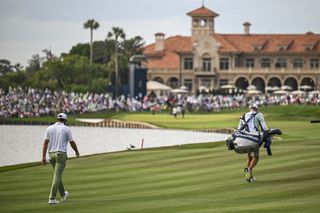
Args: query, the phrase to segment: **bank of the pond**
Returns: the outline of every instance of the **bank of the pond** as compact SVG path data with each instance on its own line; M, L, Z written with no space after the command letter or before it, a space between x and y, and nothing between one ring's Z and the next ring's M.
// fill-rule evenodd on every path
M179 130L164 130L117 128L95 127L80 127L70 126L72 131L76 142L77 142L81 155L88 155L101 153L123 151L128 149L133 145L134 149L147 148L172 146L182 144L223 141L228 137L228 134L198 132ZM44 134L47 126L40 126L0 125L0 139L1 143L0 156L0 166L3 166L40 161ZM73 150L69 147L68 152L70 157L74 156Z

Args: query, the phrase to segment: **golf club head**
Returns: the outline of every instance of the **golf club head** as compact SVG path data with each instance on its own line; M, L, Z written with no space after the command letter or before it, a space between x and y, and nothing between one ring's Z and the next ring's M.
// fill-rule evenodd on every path
M270 129L269 131L269 135L273 136L274 135L282 135L282 131L279 129L275 129L277 128L273 129Z

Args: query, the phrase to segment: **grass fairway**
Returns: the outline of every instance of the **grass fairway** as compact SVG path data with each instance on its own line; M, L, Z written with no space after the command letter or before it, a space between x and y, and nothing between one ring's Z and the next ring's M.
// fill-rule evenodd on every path
M132 212L143 213L174 213L251 212L298 212L320 212L320 124L311 124L308 120L319 119L319 108L298 107L280 108L263 108L269 127L278 127L284 131L284 135L273 143L273 156L267 156L265 150L261 148L261 159L255 171L255 175L259 181L255 183L247 183L244 178L243 171L246 157L227 150L224 143L211 143L156 149L105 154L69 160L63 177L66 188L70 193L70 197L65 203L55 206L49 206L47 202L52 176L52 171L50 167L37 166L0 172L0 212L65 212L89 212L128 213ZM163 114L156 115L156 120L152 115L140 114L123 114L117 115L127 120L151 120L155 123L159 122L165 127L186 128L195 125L191 128L218 127L234 127L242 111L226 113L189 115L184 121L176 120ZM204 122L213 122L210 124L202 124ZM215 122L219 121L220 125Z

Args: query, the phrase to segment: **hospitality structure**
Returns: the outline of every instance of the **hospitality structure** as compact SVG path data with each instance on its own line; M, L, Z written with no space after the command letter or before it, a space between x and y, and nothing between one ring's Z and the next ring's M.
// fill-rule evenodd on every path
M154 80L165 84L174 88L184 86L188 87L191 93L196 93L198 89L204 88L212 90L222 88L235 88L241 90L246 90L249 85L254 85L259 91L264 92L273 88L287 88L290 90L320 90L320 34L316 34L310 31L303 34L255 34L250 31L251 24L248 22L243 23L243 33L237 34L223 34L216 32L215 26L215 22L219 14L203 6L186 14L191 17L191 36L183 36L179 35L166 38L164 33L155 33L155 42L149 45L144 48L144 54L147 60L146 65L148 69L148 80Z

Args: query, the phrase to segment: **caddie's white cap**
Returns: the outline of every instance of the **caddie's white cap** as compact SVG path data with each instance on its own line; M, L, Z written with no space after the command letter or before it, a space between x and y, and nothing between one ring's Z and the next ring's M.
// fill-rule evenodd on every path
M257 110L258 110L258 105L254 103L252 103L249 105L249 109L254 108Z
M64 113L60 113L57 115L57 119L62 119L67 120L67 115Z

